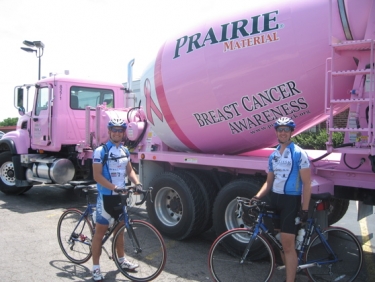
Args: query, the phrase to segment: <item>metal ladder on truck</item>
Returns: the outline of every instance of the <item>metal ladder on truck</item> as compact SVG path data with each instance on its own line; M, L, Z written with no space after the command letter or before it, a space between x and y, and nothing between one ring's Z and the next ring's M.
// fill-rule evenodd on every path
M374 35L374 28L370 18L364 40L353 40L350 31L343 0L337 1L342 24L347 40L335 42L330 42L332 50L331 57L327 59L326 88L325 96L326 112L329 115L327 129L328 133L327 152L338 152L350 154L368 155L373 156L375 164L375 119L374 62L374 38L365 39ZM334 127L333 119L336 104L347 104L349 108L348 122L345 128L340 128ZM339 83L345 79L354 80L352 89L348 91L348 99L339 99L335 98L335 83ZM343 132L347 135L345 139L348 143L352 143L352 147L333 148L333 132ZM356 68L350 69L340 69L339 63L342 59L355 61ZM331 2L331 36L332 34L332 0Z

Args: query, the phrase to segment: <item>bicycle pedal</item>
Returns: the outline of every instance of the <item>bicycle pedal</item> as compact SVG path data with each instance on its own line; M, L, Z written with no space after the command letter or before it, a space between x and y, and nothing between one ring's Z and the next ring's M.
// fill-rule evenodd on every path
M285 269L285 265L280 266L276 267L277 270L281 270Z

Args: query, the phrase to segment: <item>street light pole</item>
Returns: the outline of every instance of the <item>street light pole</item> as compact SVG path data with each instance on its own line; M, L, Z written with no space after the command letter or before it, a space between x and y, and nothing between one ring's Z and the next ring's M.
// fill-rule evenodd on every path
M23 44L30 47L36 47L37 49L21 47L21 49L27 52L31 52L31 53L35 52L36 56L37 57L39 62L38 73L38 80L40 80L41 74L41 57L43 56L45 44L40 41L29 41L25 40L24 39Z

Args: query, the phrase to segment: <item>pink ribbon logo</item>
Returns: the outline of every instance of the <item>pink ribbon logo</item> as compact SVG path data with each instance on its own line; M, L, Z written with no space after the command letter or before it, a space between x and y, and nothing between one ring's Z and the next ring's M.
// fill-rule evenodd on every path
M146 100L146 111L147 117L149 122L154 125L154 123L151 110L152 110L161 121L163 121L163 115L161 111L159 110L154 102L151 97L151 84L148 78L145 82L144 85L144 92Z

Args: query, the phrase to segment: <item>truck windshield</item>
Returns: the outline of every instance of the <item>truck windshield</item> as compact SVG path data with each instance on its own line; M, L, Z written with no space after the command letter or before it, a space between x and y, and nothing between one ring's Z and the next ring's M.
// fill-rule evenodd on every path
M76 86L72 86L70 92L70 107L75 110L79 109L84 110L89 105L93 110L96 106L105 102L109 108L113 108L114 104L113 100L114 96L113 90L107 89L91 88Z

